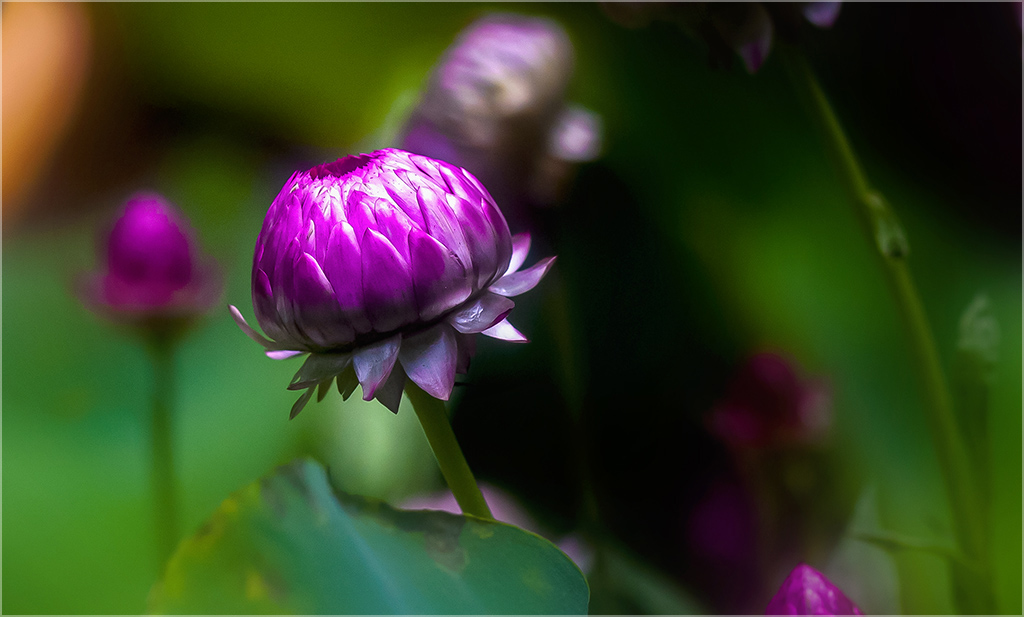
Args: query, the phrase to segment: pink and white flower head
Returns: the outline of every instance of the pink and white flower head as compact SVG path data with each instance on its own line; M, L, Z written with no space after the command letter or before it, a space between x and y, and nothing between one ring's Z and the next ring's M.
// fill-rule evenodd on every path
M791 572L766 608L765 615L863 615L862 611L837 587L820 572L805 564L800 564Z
M222 289L222 281L217 264L201 255L191 227L183 215L168 201L159 194L144 192L135 195L127 201L102 244L101 251L104 255L104 267L99 271L85 275L79 281L79 296L88 307L113 321L164 330L177 327L209 310L219 299Z
M456 373L465 374L474 351L473 335L480 333L511 342L526 342L526 338L505 319L515 304L510 298L534 288L553 264L554 256L520 272L530 245L529 235L511 236L505 219L486 189L469 172L446 163L392 148L348 157L293 174L270 206L256 244L252 275L252 296L256 319L269 338L256 334L233 305L230 310L240 327L275 359L310 354L288 388L306 391L291 409L294 418L318 388L321 401L334 381L345 399L361 384L364 400L376 399L396 413L407 376L428 394L445 401L450 397Z

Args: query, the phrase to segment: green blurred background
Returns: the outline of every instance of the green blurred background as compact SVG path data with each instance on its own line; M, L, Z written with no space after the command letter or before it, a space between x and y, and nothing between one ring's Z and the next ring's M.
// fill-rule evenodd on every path
M570 531L581 515L581 478L569 444L577 430L571 411L583 414L598 507L615 541L711 610L721 605L705 590L681 532L687 512L726 462L725 451L706 434L702 420L745 357L757 350L780 350L808 374L828 378L834 393L834 427L828 459L843 471L827 478L828 523L841 531L858 503L873 503L886 529L948 543L949 517L905 338L882 273L776 55L756 74L708 69L705 49L666 22L633 31L617 25L593 4L85 4L75 18L89 66L66 128L20 194L3 194L3 613L138 613L156 576L148 486L147 415L152 375L144 351L131 337L87 312L70 293L74 276L96 266L96 233L130 193L146 187L161 191L182 208L226 273L225 299L250 316L249 281L253 244L267 206L290 172L372 145L420 88L430 68L463 27L492 10L549 16L564 25L576 49L576 70L569 97L603 116L604 156L580 169L566 202L538 216L543 223L532 257L559 254L554 277L520 302L513 322L534 341L523 347L482 342L469 381L454 402L455 429L477 475L512 492L552 530ZM911 263L947 367L951 367L959 317L978 292L988 293L1002 336L990 417L994 573L1000 612L1021 612L1021 295L1020 20L1012 5L883 5L845 4L833 30L808 32L804 44L875 185L888 196L910 235ZM328 464L339 488L395 501L442 484L413 415L334 395L287 421L294 395L284 389L297 364L270 361L235 326L225 308L210 315L180 347L177 446L185 528L194 530L229 493L299 454L311 454ZM828 550L849 553L851 581L887 563L900 601L881 608L924 613L951 612L946 567L935 556L857 548L833 532ZM4 74L15 50L8 50L20 5L4 4ZM4 187L18 184L5 142Z

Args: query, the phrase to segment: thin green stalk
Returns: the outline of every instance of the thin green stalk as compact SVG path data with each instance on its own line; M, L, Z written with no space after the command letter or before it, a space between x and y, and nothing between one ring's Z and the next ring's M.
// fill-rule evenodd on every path
M463 512L484 519L493 520L493 516L462 453L454 434L443 402L429 395L410 380L406 386L406 392L440 467L441 471L457 502Z
M159 564L161 569L171 555L178 539L178 522L173 442L174 347L173 342L165 340L153 340L149 346L153 365L155 386L152 404L151 429L151 479L154 502L154 513Z
M912 352L923 385L927 421L939 461L952 512L957 544L968 560L977 563L986 563L985 523L978 490L972 481L971 465L954 412L952 400L939 358L938 350L921 301L905 260L908 253L907 240L898 219L881 194L870 186L833 110L805 58L795 50L787 47L781 50L794 83L821 132L830 155L834 159L859 219L878 251L908 333ZM991 613L991 590L984 578L964 571L954 565L954 572L960 571L963 609L973 612Z

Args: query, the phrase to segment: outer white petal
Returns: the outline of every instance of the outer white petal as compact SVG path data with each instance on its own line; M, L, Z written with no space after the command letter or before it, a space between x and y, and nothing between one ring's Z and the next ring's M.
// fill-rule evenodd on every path
M505 318L515 305L513 301L500 295L488 292L481 295L472 302L452 314L448 319L449 323L458 331L467 334L479 333L493 326Z
M527 338L514 327L505 319L494 326L482 332L484 335L511 342L518 342L522 343L529 342Z
M508 274L497 281L488 288L491 292L504 296L515 296L526 292L536 286L547 273L557 258L553 256L542 260L527 270Z
M525 261L531 244L531 237L529 233L521 233L512 237L512 253L510 262L505 274L508 275L518 270Z

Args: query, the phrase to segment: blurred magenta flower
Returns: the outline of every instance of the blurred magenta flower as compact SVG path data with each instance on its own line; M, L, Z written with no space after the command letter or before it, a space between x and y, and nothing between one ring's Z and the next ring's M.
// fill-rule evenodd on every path
M138 193L128 200L103 243L102 250L105 254L105 266L103 270L85 275L79 280L79 294L84 303L99 314L118 322L162 328L179 325L209 310L218 300L223 289L220 271L216 264L199 253L194 233L185 217L166 199L155 193Z
M523 205L546 205L556 200L572 164L594 159L600 150L601 120L592 112L577 106L566 106L565 95L573 69L573 48L564 30L552 20L503 13L484 16L465 29L434 67L421 100L401 132L400 143L404 149L462 166L478 176L502 205L507 214Z
M294 418L319 386L319 401L334 381L346 399L359 383L365 401L375 398L396 413L407 377L436 399L448 400L456 373L465 373L474 350L474 333L514 342L527 341L505 318L515 305L510 298L534 288L553 264L552 256L521 272L530 244L529 235L511 236L506 221L491 196L472 174L450 164L395 149L383 149L370 154L354 155L293 174L270 206L256 244L252 275L252 295L256 319L272 341L254 331L233 305L230 311L244 332L266 348L269 357L279 359L310 353L288 389L306 391L291 410Z
M786 444L815 442L823 438L831 422L830 393L826 384L819 380L804 380L799 377L790 362L781 356L771 353L760 353L750 358L735 377L726 398L717 404L709 416L708 424L710 431L732 447L767 447Z
M862 611L820 572L805 564L799 564L787 577L779 590L769 603L765 611L765 615L863 615Z

